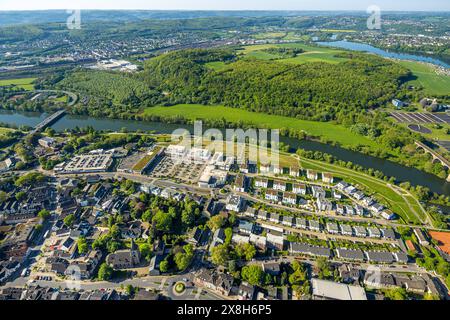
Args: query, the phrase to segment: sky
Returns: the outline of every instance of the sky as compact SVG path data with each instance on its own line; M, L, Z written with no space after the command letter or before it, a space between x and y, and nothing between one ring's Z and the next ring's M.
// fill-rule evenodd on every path
M365 11L370 5L378 5L382 10L389 11L450 11L450 0L340 0L317 0L313 1L309 0L0 0L0 10L36 10L59 9L137 9L160 10L301 10L352 10Z

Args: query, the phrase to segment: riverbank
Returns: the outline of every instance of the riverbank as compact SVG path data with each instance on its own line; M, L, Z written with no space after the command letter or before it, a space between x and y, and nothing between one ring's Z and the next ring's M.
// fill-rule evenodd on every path
M431 174L387 160L371 156L334 145L292 137L287 137L281 136L280 141L290 146L294 149L302 149L307 151L324 153L335 157L343 161L350 162L367 169L376 170L382 172L387 176L394 177L401 182L406 181L410 182L412 186L423 186L438 194L450 195L450 184L443 179ZM193 133L193 126L189 124L169 123L150 121L98 118L87 116L69 114L51 126L53 129L59 132L79 128L85 128L89 126L99 131L154 132L166 134L171 134L175 129L183 128ZM33 127L44 119L47 115L34 112L21 113L13 111L0 110L0 122L12 124L18 127L26 125L26 126ZM216 127L223 131L226 130L218 123ZM205 131L208 126L203 124Z

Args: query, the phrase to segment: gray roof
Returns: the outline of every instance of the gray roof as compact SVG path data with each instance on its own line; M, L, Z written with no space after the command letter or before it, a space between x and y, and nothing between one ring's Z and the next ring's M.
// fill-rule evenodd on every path
M390 263L395 261L395 260L392 253L390 252L369 251L368 251L367 250L366 254L369 261L373 262L386 263Z
M362 250L358 249L354 249L338 248L336 251L339 258L349 260L355 260L364 261L364 254Z
M309 254L309 255L325 257L331 257L331 251L329 248L312 246L312 245L301 243L290 243L290 248L291 252L296 253Z
M395 233L392 229L381 229L382 233L384 238L393 239L395 239L396 238Z

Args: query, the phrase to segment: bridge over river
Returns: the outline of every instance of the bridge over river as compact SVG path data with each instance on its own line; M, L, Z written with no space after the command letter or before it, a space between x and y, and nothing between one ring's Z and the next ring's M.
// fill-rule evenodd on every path
M43 130L47 127L53 124L58 120L63 117L66 113L66 110L61 110L54 113L42 121L42 122L35 126L35 128L29 133L32 135L42 131Z
M450 161L449 161L444 157L433 150L424 144L420 142L416 141L415 144L417 145L418 149L422 149L427 153L428 153L432 156L433 160L432 159L433 163L441 163L442 166L448 169L450 169ZM447 181L450 182L450 174L447 178Z

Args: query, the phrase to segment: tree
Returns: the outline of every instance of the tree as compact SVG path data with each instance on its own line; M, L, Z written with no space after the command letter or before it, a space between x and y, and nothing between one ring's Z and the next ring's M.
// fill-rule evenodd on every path
M256 254L256 249L253 245L249 243L244 243L246 244L239 244L235 247L235 251L237 255L241 258L245 258L245 260L250 261L251 261Z
M68 227L72 227L75 221L75 218L74 214L69 214L69 215L65 217L63 221L66 226Z
M307 278L306 269L297 261L293 261L291 265L293 272L289 277L289 283L292 285L301 285Z
M189 245L184 246L183 248L184 252L179 252L175 255L174 260L178 270L182 271L186 269L189 265L191 262L194 255L193 245L187 244Z
M161 232L170 232L172 225L172 217L168 214L164 213L163 211L159 210L155 215L152 220L155 225L156 229Z
M160 267L160 271L164 273L167 272L168 272L169 268L169 262L167 260L163 260L162 262L161 260Z
M99 280L106 281L110 280L113 274L113 269L108 264L104 263L100 266L98 273L98 276Z
M212 249L211 256L212 262L217 265L222 265L224 266L229 259L229 254L228 247L225 245L218 245Z
M80 254L84 254L88 252L88 245L87 241L85 237L80 237L77 242L78 252Z
M385 297L390 300L406 300L408 297L408 295L405 289L403 288L394 288L396 289L391 289L385 290Z
M139 249L141 256L142 257L148 261L150 260L152 252L152 248L151 247L148 243L144 243L144 244L139 245Z
M434 294L428 293L429 292L425 293L424 298L424 300L440 300L439 296Z
M253 285L262 285L262 284L265 279L265 274L261 267L258 265L250 265L242 268L241 275L243 280Z
M185 227L189 227L193 225L195 221L195 213L192 211L183 210L181 217L182 222Z
M49 215L50 217L50 212L48 210L44 209L42 209L38 214L39 217L44 220L48 219Z
M21 192L17 192L15 196L16 200L19 201L23 201L27 196L27 194L23 191L19 191Z
M0 190L0 203L4 202L8 198L8 194L5 192Z
M113 224L115 225L112 225L109 231L109 234L111 238L116 240L120 239L120 236L121 234L119 226L117 224Z
M316 264L319 271L319 278L322 279L330 277L332 274L331 268L331 264L329 262L326 258L319 258L318 260L317 258Z
M113 253L115 252L121 248L121 246L120 242L111 239L107 242L106 247L109 253Z
M214 231L224 226L226 221L226 220L223 216L219 215L215 215L217 216L214 216L208 221L207 226L213 231Z
M133 296L136 290L135 289L132 285L128 284L130 285L128 285L125 287L125 291L129 296Z

